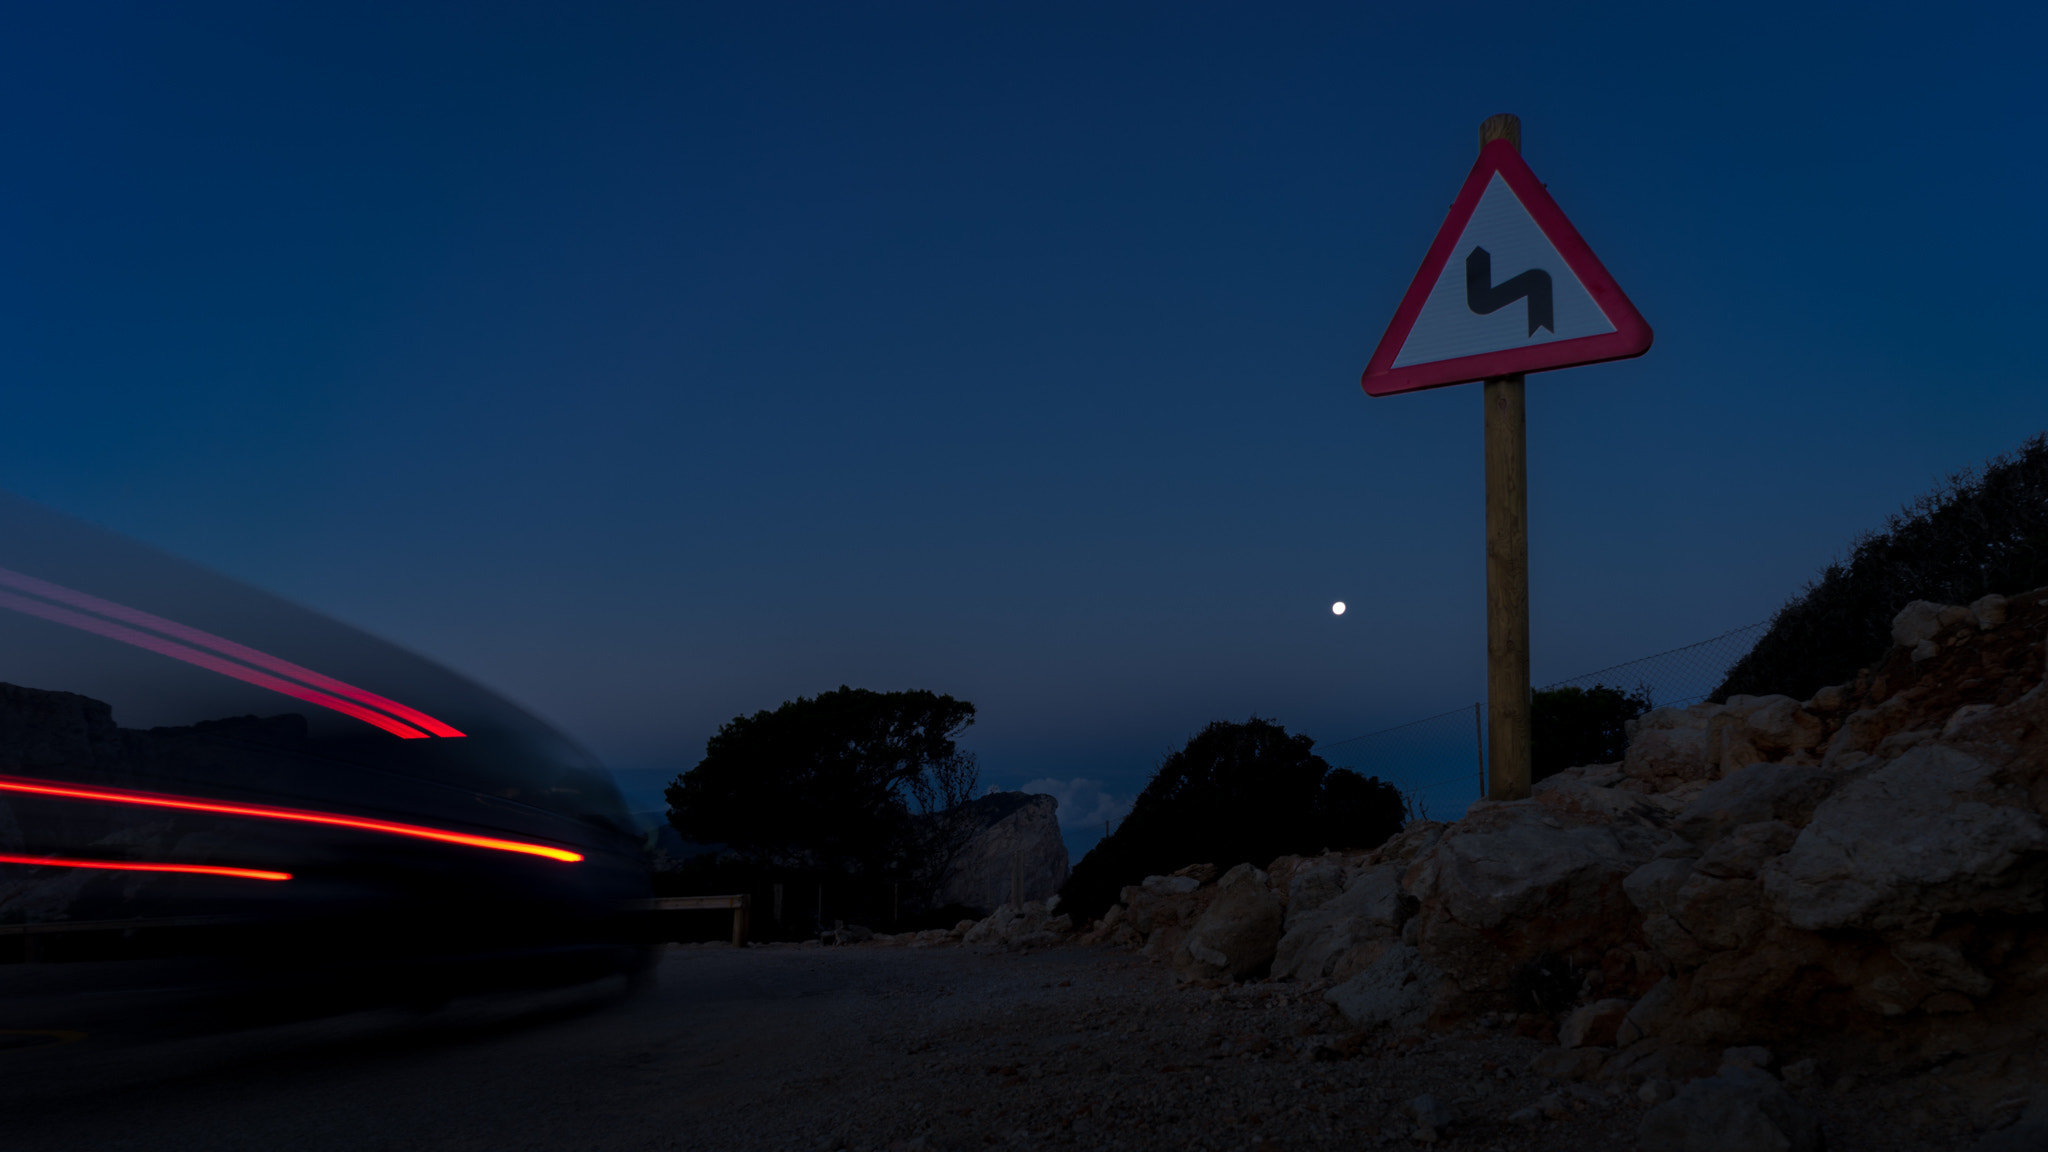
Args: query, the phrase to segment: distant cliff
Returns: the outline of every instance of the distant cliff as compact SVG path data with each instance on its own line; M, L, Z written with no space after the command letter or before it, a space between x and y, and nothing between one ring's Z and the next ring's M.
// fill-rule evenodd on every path
M960 904L987 912L1010 901L1013 867L1021 867L1024 900L1041 900L1056 893L1069 876L1069 859L1056 817L1058 802L1052 795L998 791L962 805L962 816L979 829L954 857L938 896L938 902Z

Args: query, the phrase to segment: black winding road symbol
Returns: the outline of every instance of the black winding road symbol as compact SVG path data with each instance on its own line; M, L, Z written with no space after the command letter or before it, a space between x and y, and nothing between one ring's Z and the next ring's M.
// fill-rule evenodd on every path
M1549 329L1555 335L1552 282L1550 275L1540 268L1525 271L1496 286L1491 283L1491 255L1482 247L1475 247L1466 259L1467 301L1469 310L1478 315L1487 315L1526 297L1528 301L1528 335L1533 336L1539 327Z

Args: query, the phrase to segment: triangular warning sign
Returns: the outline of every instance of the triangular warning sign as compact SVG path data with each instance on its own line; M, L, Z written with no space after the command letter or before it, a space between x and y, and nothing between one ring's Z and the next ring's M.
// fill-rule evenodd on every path
M1652 344L1652 331L1508 141L1496 139L1485 145L1362 377L1365 392L1376 396L1641 355Z

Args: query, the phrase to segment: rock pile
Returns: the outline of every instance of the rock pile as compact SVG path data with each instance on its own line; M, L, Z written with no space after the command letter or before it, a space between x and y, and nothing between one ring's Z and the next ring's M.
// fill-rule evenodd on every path
M1973 1063L1991 1083L2042 1078L2034 1053L2048 1028L2048 825L2048 690L2042 689L2048 589L1956 607L1916 601L1896 617L1893 650L1877 665L1804 701L1776 695L1653 711L1635 722L1624 762L1571 769L1539 784L1528 801L1477 804L1455 824L1417 822L1375 851L1239 865L1212 885L1209 865L1135 884L1080 940L1142 949L1194 982L1269 976L1328 988L1325 998L1358 1026L1457 1025L1491 1017L1558 1042L1554 1080L1600 1075L1658 1083L1712 1073L1716 1050L1759 1043L1848 1067L1873 1060ZM1725 1112L1740 1095L1795 1148L1808 1137L1754 1076L1736 1069L1701 1080L1662 1107Z
M1545 956L1562 957L1581 977L1580 1006L1559 1031L1565 1045L1619 1046L1624 1063L1654 1061L1658 1047L1778 1041L1902 1059L2026 1051L2048 1020L2048 938L2039 921L2048 880L2048 694L2041 691L2048 590L1961 607L1916 603L1898 615L1890 657L1852 683L1821 690L1810 700L1735 696L1723 704L1656 710L1638 721L1623 764L1577 768L1541 783L1530 801L1478 804L1411 864L1401 883L1417 904L1416 960L1439 973L1429 1007L1439 1022L1517 1006L1517 976Z
M1003 904L988 917L974 924L966 930L961 939L964 945L995 945L1008 949L1042 947L1064 942L1073 932L1071 916L1055 913L1060 897L1053 896L1041 901L1027 901L1020 905Z

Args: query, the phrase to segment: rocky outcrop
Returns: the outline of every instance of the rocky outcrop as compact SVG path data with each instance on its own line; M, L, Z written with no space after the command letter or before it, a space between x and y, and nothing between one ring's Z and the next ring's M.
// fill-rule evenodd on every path
M1485 1011L1529 1009L1535 963L1562 964L1577 977L1576 1006L1557 1021L1564 1044L1627 1049L1611 1069L1640 1067L1661 1048L1773 1040L1836 1049L1845 1060L2028 1051L2048 1028L2048 821L2048 691L2042 688L2048 590L1963 607L1916 603L1898 616L1892 653L1879 665L1810 699L1735 696L1722 704L1656 710L1637 722L1623 763L1573 769L1539 785L1529 801L1477 804L1405 869L1400 887L1415 903L1416 959L1441 972L1430 998L1433 1019L1446 1023ZM1736 1107L1680 1094L1660 1115ZM1743 1116L1771 1112L1752 1099ZM1742 1095L1726 1084L1700 1092Z
M1000 791L979 798L946 815L967 820L978 829L954 856L937 896L937 904L955 904L987 912L1013 900L1013 869L1021 872L1024 902L1042 901L1055 894L1068 878L1069 858L1056 816L1058 801L1051 795Z
M1231 897L1193 875L1147 877L1082 938L1173 959L1183 979L1241 979L1260 970L1264 934L1277 922L1270 976L1325 988L1325 999L1357 1028L1513 1020L1523 1033L1557 1040L1550 1078L1610 1077L1662 1083L1706 1075L1721 1048L1762 1043L1803 1056L1786 1070L1877 1061L1967 1061L2014 1081L2048 1074L2048 1043L2048 688L2048 589L1959 607L1916 603L1900 614L1889 656L1854 680L1800 700L1772 695L1654 711L1638 720L1622 762L1573 768L1539 784L1527 801L1477 803L1455 824L1416 822L1373 852L1286 858L1230 871ZM1731 1067L1662 1101L1642 1134L1647 1147L1808 1147L1818 1132L1761 1067ZM1209 926L1257 922L1244 947L1215 948Z

